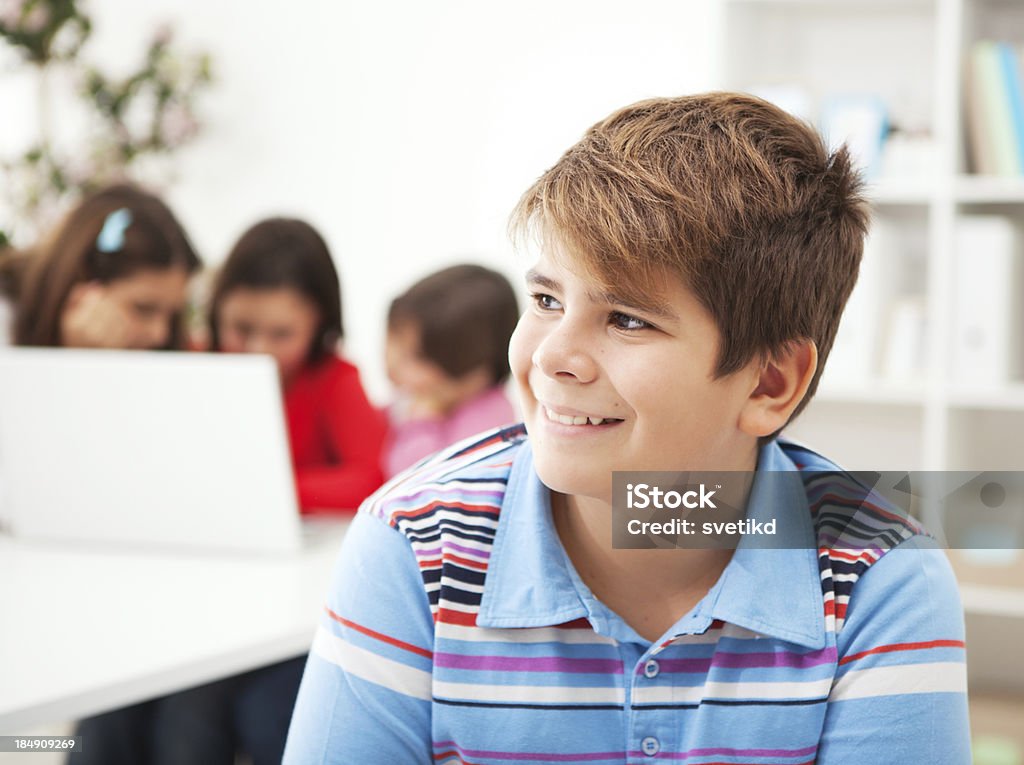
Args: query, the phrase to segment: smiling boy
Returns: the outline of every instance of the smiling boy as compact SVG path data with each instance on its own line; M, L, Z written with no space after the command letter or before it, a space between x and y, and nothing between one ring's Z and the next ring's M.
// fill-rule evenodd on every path
M525 193L513 218L515 230L535 234L541 251L526 280L533 298L511 341L510 359L526 426L492 433L451 448L396 479L365 504L349 531L296 705L285 762L498 763L639 763L653 760L760 765L855 762L968 763L962 615L948 563L908 522L872 516L878 536L854 551L824 545L818 512L840 470L821 456L775 437L812 396L857 273L868 216L846 150L830 154L812 129L762 100L737 94L713 93L636 103L598 123ZM612 471L800 471L797 485L755 480L744 501L749 518L784 515L804 530L808 544L790 549L618 549L612 546Z

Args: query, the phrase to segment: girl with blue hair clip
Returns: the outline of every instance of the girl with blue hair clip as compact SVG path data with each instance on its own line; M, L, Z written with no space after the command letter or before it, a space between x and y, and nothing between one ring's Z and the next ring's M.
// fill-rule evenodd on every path
M103 189L84 199L34 252L29 252L20 283L13 335L15 345L136 349L172 349L185 347L181 320L190 276L200 268L200 261L179 221L162 201L137 187L121 183Z

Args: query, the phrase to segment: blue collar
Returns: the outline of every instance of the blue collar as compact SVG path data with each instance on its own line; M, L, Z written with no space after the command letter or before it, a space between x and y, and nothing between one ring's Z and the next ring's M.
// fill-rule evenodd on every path
M621 641L646 642L593 595L579 577L560 542L552 519L549 490L541 483L533 468L532 451L527 439L515 457L501 511L477 621L481 627L518 628L552 626L583 618L589 619L597 632ZM825 647L825 628L815 536L807 499L799 481L765 481L755 476L747 517L767 521L783 507L807 543L798 549L756 549L742 541L721 576L706 596L671 628L671 634L698 634L707 630L714 618L814 650ZM761 448L757 471L793 471L798 469L775 440Z

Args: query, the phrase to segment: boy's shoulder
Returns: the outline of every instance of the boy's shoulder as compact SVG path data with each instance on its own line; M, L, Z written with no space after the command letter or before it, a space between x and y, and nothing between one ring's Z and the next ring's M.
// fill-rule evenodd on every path
M860 552L867 557L877 557L915 536L928 536L927 531L902 507L891 499L894 493L885 490L884 482L896 474L873 471L848 471L814 450L795 442L780 439L776 442L799 472L807 499L819 548L834 548Z
M522 423L482 432L458 442L425 459L394 477L364 503L360 511L368 513L409 536L419 527L457 523L495 527L514 458L526 440L526 432Z
M842 629L847 605L856 585L869 569L898 547L934 546L934 541L925 528L904 509L888 499L878 488L888 474L877 472L856 472L846 471L824 456L802 445L779 438L777 444L799 471L813 525L823 592L835 618L835 631Z
M442 589L447 600L458 602L461 608L473 610L478 607L513 463L526 439L525 427L521 424L484 432L457 443L396 476L365 502L359 511L374 516L403 535L415 558L432 613L437 617L440 610Z

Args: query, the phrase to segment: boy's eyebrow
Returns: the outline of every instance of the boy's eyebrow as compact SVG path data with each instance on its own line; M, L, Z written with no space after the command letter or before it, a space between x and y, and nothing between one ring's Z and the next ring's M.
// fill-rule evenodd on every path
M630 310L652 315L663 320L678 321L679 317L676 313L665 306L654 303L646 303L640 304L622 297L612 292L606 292L601 295L607 302L624 307Z
M641 304L623 297L613 292L588 292L588 298L595 301L602 301L640 312L652 315L666 320L679 321L678 315L673 311L662 305L652 304ZM531 268L526 272L526 281L528 285L533 285L554 291L561 291L562 287L559 282Z
M560 291L561 287L560 283L544 275L535 269L531 268L526 273L525 278L528 285L534 285L556 291Z

